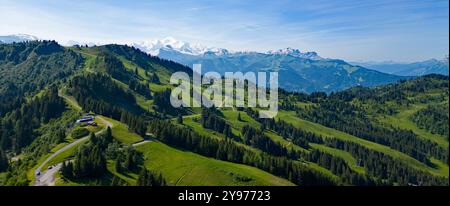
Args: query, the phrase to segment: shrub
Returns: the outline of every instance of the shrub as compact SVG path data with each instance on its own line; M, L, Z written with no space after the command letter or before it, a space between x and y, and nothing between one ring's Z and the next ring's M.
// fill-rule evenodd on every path
M72 138L76 139L89 135L90 132L85 128L81 127L82 128L77 128L72 131L71 134Z

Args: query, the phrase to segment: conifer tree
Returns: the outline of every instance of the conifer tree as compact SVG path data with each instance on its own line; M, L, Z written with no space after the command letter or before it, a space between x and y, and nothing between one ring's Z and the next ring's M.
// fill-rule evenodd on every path
M177 118L177 123L182 124L183 124L183 118L181 114L179 114Z
M1 148L0 150L0 172L4 171L8 168L9 164L8 159L5 153Z

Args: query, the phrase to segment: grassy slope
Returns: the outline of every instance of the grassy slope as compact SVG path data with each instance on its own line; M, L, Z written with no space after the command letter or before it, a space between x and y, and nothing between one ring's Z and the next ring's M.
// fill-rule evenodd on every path
M237 121L238 111L230 110L226 110L222 112L224 116L233 128L233 132L238 131L234 134L240 134L240 131L244 125L248 124L258 129L260 124L253 119L244 112L241 112L241 117L242 121ZM201 135L204 135L212 138L223 139L224 135L215 131L203 128L200 123L193 121L193 118L200 118L200 115L195 115L185 116L183 119L183 124ZM272 131L268 131L264 133L273 140L282 144L288 148L307 152L309 151L291 143ZM336 180L340 179L328 170L316 164L311 162L303 161L307 166L319 172L329 176ZM252 150L256 152L261 152L261 151L249 146L239 143L237 144Z
M260 123L256 121L252 118L245 112L241 112L233 110L224 110L226 111L222 111L222 112L227 120L233 128L234 129L240 133L241 129L246 125L248 125L255 128L259 128L260 127ZM272 131L266 131L265 134L273 140L281 144L287 148L305 152L307 152L307 150L297 145L296 145L280 136L274 132ZM240 113L241 117L241 121L240 122L237 118L239 113Z
M150 169L160 172L165 176L170 185L227 185L227 183L235 185L293 185L289 181L272 175L256 168L238 164L226 162L209 158L190 152L178 150L159 142L152 142L137 146L138 150L144 153L145 159L145 166ZM109 121L113 123L113 136L123 143L130 143L129 137L138 135L132 133L127 130L125 125L117 121L105 118ZM108 165L109 171L128 182L133 182L137 177L132 174L125 175L116 173L113 166ZM234 179L239 176L252 178L253 180L249 182L240 182ZM187 171L197 171L189 176L184 176ZM119 128L119 132L114 132Z
M248 124L255 128L259 128L260 124L253 119L244 112L240 112L242 121L237 121L238 111L227 110L222 112L227 119L236 129L240 130L244 125ZM356 160L347 152L340 150L332 148L327 147L322 145L312 144L312 148L319 149L332 155L343 158L349 165L354 171L361 173L365 173L364 168L356 165ZM265 131L265 134L273 140L281 144L289 149L294 149L295 151L308 152L310 151L299 146L294 144L290 141L282 137L273 131ZM319 166L319 165L310 162L306 162L309 166L322 172L325 174L328 174L337 178L338 178L328 170Z
M190 152L178 150L159 142L150 142L137 147L138 151L144 152L145 158L145 166L149 169L161 172L166 179L169 185L293 185L289 181L272 175L256 168L238 164L222 161L201 156L197 154ZM239 181L239 178L251 178L249 182L243 181Z
M178 150L159 142L151 142L137 146L138 151L143 152L145 159L145 165L147 168L163 174L167 180L169 185L293 185L292 183L284 179L272 175L256 168L238 164L212 159L190 152ZM137 178L137 174L133 173L119 173L115 171L113 162L108 160L108 173L98 181L106 183L110 181L113 176L117 176L132 186ZM91 185L96 182L92 180L82 180L75 182L58 180L57 185L69 185L73 186L86 185ZM125 127L121 122L114 123L113 132L115 127ZM252 181L244 182L238 180L243 177L250 178ZM125 130L122 134L126 136L135 135ZM120 136L118 139L127 139Z
M132 144L143 140L144 139L140 136L136 134L129 131L127 126L124 124L120 122L110 118L102 117L106 120L112 123L113 125L112 130L112 134L115 139L122 143L127 144Z
M437 143L444 148L448 148L449 142L442 136L437 134L433 134L425 130L420 128L413 122L411 120L412 115L421 109L428 107L424 104L415 104L417 105L412 105L408 108L402 108L397 114L393 115L388 115L377 117L380 121L387 124L404 129L412 130L413 132L421 137Z
M145 159L145 166L150 169L160 172L165 176L169 184L176 185L226 185L227 182L236 185L293 185L289 181L272 175L256 168L238 164L226 162L204 157L195 153L178 150L159 142L152 142L137 146L138 150L144 153ZM105 118L113 124L113 136L119 141L128 144L137 141L130 141L130 137L136 138L139 137L142 141L142 138L135 134L128 131L123 123L111 119ZM113 162L108 163L108 171L121 178L132 185L137 177L135 174L120 174L114 171ZM232 179L240 176L251 177L253 180L249 182L241 182ZM187 171L196 171L195 173L183 178L178 184L174 184L174 178L180 179ZM208 176L203 179L199 180L199 176ZM157 167L154 165L160 165ZM230 174L235 174L234 176Z
M365 171L364 167L361 167L357 165L357 161L350 153L337 149L318 144L310 143L310 146L315 149L317 149L326 153L328 153L341 158L349 165L352 170L361 174L363 174L366 172Z
M309 152L310 151L299 146L292 143L292 142L285 139L279 135L272 131L266 131L265 134L274 141L279 143L284 146L288 149L292 149L295 151L305 152Z
M324 126L301 119L295 116L295 112L279 111L277 118L280 118L292 124L297 127L307 131L322 135L326 138L333 137L343 140L350 141L360 144L370 149L381 152L408 163L413 167L425 171L427 171L433 174L443 176L449 176L448 167L442 167L442 164L437 165L437 168L432 168L407 155L396 150L394 150L389 147L365 140L334 129L329 128Z

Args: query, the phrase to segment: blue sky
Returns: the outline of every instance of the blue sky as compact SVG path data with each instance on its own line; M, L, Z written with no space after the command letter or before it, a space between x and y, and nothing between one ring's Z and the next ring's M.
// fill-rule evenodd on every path
M27 0L0 0L0 35L19 33L29 34L48 39L55 39L62 42L70 40L89 42L116 43L136 42L170 36L180 40L236 50L246 50L263 51L288 47L298 48L303 51L317 51L322 57L337 58L353 61L382 61L386 60L403 61L415 61L433 58L442 58L449 53L449 2L445 0L381 0L375 1L347 0L304 0L218 0L193 0L117 1L97 1L79 0L72 1L50 0L35 1Z

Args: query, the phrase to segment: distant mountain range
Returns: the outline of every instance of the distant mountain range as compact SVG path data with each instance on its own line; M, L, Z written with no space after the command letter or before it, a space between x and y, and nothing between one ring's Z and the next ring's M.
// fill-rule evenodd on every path
M137 43L131 43L130 45L152 55L171 60L185 65L190 67L194 64L202 64L202 72L215 71L220 73L229 72L242 72L275 71L279 72L279 86L287 90L311 93L317 91L332 92L346 89L353 86L376 86L395 82L402 79L408 79L408 77L385 73L360 66L356 66L348 63L342 60L324 58L320 56L315 52L303 52L298 49L288 48L264 52L244 51L232 51L222 48L210 47L179 41L173 38L167 38L160 40L155 40ZM0 41L7 43L15 41L22 41L35 40L39 38L28 35L11 35L9 36L0 36ZM85 44L73 41L68 44ZM93 46L90 42L88 45Z
M10 35L0 36L0 43L9 43L18 42L31 41L38 40L38 38L34 36L25 34L13 34L15 35Z
M386 73L398 75L403 76L420 76L433 73L438 74L449 75L449 65L448 58L442 60L432 59L420 62L409 63L387 62L354 62L351 64L359 65L371 69Z
M231 53L226 49L219 48L213 47L208 47L198 44L191 44L187 42L179 41L171 37L166 38L161 40L156 40L146 41L138 43L132 43L131 45L145 52L153 55L158 56L161 50L176 51L183 54L192 55L201 55L207 53L213 53L218 55Z
M199 45L193 45L170 38L161 40L157 40L131 45L146 52L164 59L168 59L189 66L196 64L202 64L202 72L215 71L220 73L241 71L242 72L275 71L279 72L279 83L280 87L292 91L309 92L307 93L318 91L330 92L342 90L350 87L359 85L364 86L375 86L395 82L406 77L383 73L378 71L367 69L361 66L354 66L342 60L332 59L328 59L321 57L315 52L303 52L298 49L288 48L263 52L247 52L232 51L221 48L207 47Z

